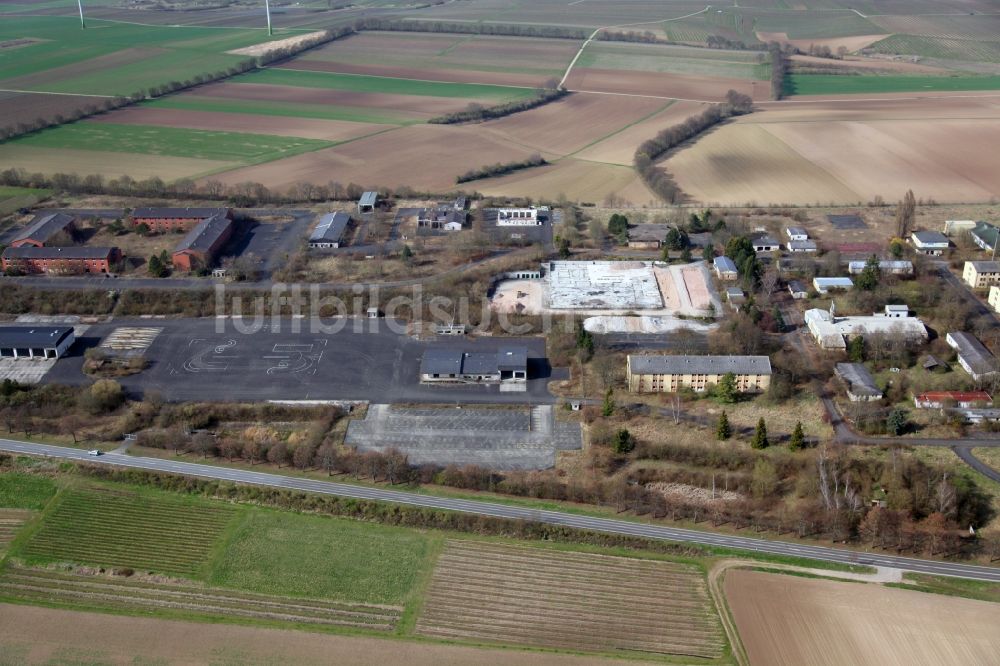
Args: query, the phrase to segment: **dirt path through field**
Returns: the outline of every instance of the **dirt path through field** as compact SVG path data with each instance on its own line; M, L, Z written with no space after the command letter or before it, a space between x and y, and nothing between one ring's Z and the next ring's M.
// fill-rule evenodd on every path
M361 666L376 664L406 664L410 666L462 666L469 664L516 666L611 666L635 663L577 656L481 648L248 627L242 626L132 617L4 604L0 604L0 655L5 663L31 664L72 663L132 664L137 663L187 664L224 663L275 664Z

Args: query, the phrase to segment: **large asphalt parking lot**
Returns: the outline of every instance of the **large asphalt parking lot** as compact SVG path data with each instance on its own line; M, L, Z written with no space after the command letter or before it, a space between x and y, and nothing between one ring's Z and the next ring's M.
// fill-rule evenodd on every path
M144 338L149 345L143 354L151 365L139 374L119 379L129 393L138 396L154 390L169 400L366 400L385 403L415 402L428 403L519 403L544 404L556 402L547 390L547 382L554 377L545 360L543 338L492 338L422 341L391 331L386 320L346 320L343 330L335 333L312 332L309 320L282 319L255 333L241 333L230 319L121 319L91 326L67 354L43 377L45 382L75 384L90 383L82 371L84 350L98 346L117 329L162 329ZM468 350L490 350L515 343L529 349L529 379L527 392L501 393L497 386L427 386L419 384L419 366L424 348L455 345ZM298 322L299 332L291 329Z

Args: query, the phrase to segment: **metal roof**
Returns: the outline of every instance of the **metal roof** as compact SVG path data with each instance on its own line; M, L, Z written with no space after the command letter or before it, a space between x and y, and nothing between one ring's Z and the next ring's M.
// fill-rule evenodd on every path
M498 356L496 353L484 352L465 352L463 355L461 372L465 375L490 375L499 373L498 362Z
M209 252L218 240L230 227L234 222L221 213L205 219L189 231L179 244L174 248L174 253L186 251L194 251Z
M359 205L375 206L377 202L378 193L373 191L368 191L363 193L359 200Z
M497 364L500 371L526 371L527 367L527 347L510 347L508 348L501 348L497 353Z
M12 243L27 240L33 240L40 243L45 243L54 236L66 229L66 227L74 222L76 218L74 216L59 212L36 216L29 226L20 234L13 239Z
M53 348L57 346L68 336L72 335L74 330L72 327L10 326L0 326L0 347L7 348L15 347L22 348Z
M908 260L879 260L878 264L880 269L889 271L900 270L907 270L912 271L913 267L912 262ZM867 260L853 260L848 262L849 272L861 272L867 265Z
M938 231L917 231L912 233L913 238L922 245L941 245L948 246L949 242L948 238Z
M874 379L868 370L863 364L857 363L837 363L835 367L835 373L849 384L849 389L851 393L882 397L883 393L878 387Z
M309 242L339 242L343 235L351 218L349 215L343 212L337 212L323 215L309 238Z
M767 375L771 375L771 366L768 356L727 356L649 355L629 355L628 360L632 373L642 375L655 374L727 374L725 373Z
M108 259L117 248L110 247L69 246L65 247L48 247L22 246L20 247L9 247L4 250L2 257L6 259Z
M808 237L808 232L802 227L795 226L791 226L786 228L786 234L790 236L804 236Z
M973 266L977 273L1000 272L1000 261L973 261L967 262Z
M421 362L420 373L426 375L434 374L443 375L457 375L461 373L464 354L462 350L442 348L433 348L425 350Z
M725 256L714 257L713 263L715 268L723 272L738 272L735 264L732 259Z
M779 241L768 235L762 235L752 240L752 244L755 248L759 246L778 246L780 245Z
M788 248L790 251L799 250L817 250L817 244L812 240L792 240L787 243Z
M185 207L146 207L133 209L132 218L184 219L199 218L205 219L221 214L228 215L229 208Z
M788 287L791 292L796 293L807 293L808 291L807 287L799 280L790 280L788 283Z
M946 337L950 338L949 343L972 369L977 374L989 374L997 371L996 358L974 335L964 332L952 332Z
M984 244L991 248L996 246L1000 231L996 226L981 221L976 223L975 227L970 232Z

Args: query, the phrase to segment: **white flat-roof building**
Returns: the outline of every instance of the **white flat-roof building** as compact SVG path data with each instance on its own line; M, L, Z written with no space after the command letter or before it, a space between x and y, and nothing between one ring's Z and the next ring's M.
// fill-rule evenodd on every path
M995 285L990 287L988 298L988 303L996 312L1000 312L1000 287Z
M911 234L911 241L915 250L919 253L934 256L940 256L950 247L950 243L947 237L941 233L936 231L916 231Z
M826 294L832 290L851 290L854 286L852 279L848 277L817 277L813 279L814 289L821 295Z
M882 273L898 275L913 275L914 269L912 262L908 260L879 260L879 268ZM863 272L868 261L856 260L848 262L848 272L851 274L859 274Z
M514 226L539 226L542 224L538 217L538 209L533 206L528 208L500 208L497 212L497 226L505 227Z
M806 311L804 318L810 332L822 349L846 349L846 341L858 336L865 337L878 333L884 335L901 335L910 343L924 343L928 338L928 332L922 321L915 317L900 318L878 314L870 316L858 316L836 317L829 311L821 309L811 309Z

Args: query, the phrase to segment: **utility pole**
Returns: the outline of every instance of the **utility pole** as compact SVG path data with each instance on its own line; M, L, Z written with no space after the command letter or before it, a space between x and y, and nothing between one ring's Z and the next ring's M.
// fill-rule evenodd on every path
M78 6L81 26L81 30L86 28L83 10L82 4L82 0L78 0Z
M272 28L270 11L269 6L269 0L265 0L265 4L267 20L267 24L268 32L269 36L273 35Z

